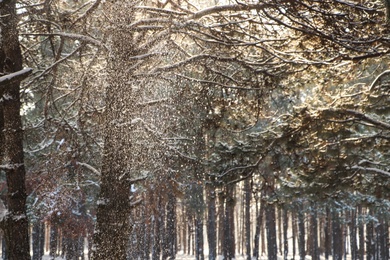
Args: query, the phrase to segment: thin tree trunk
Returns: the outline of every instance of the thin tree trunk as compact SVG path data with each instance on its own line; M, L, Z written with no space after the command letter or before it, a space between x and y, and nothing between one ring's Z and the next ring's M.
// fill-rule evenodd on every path
M351 217L349 224L350 222L349 228L350 226L350 236L351 254L351 258L354 259L358 259L357 255L357 235L356 216L356 210L354 209L353 208L350 212L350 219Z
M216 218L216 200L215 187L212 185L208 185L206 186L207 190L207 203L208 213L207 218L208 216L207 223L207 235L209 250L209 260L216 260L217 254L217 247Z
M342 247L343 243L340 220L339 213L335 211L333 211L332 218L332 231L333 251L333 259L336 260L342 260L342 255L343 257L342 251Z
M6 205L8 209L8 213L5 219L0 225L3 228L6 245L7 256L9 260L25 260L30 259L30 255L28 229L28 221L26 211L26 200L27 196L26 192L24 159L23 148L23 131L22 122L20 114L21 103L20 98L20 82L15 82L1 87L2 97L7 97L0 102L2 119L0 125L4 128L0 129L3 134L1 138L2 144L0 149L4 149L0 154L4 155L1 162L7 165L4 170L6 174L7 194L7 198ZM21 71L23 59L19 43L17 27L18 19L16 11L16 1L0 1L0 18L1 16L0 30L1 36L0 57L1 73L9 73Z
M262 216L259 211L259 201L260 201L257 195L255 196L256 216L255 232L254 241L253 255L256 260L260 259L259 258L259 252L260 232L262 217Z
M312 260L319 260L320 258L320 256L318 250L318 230L317 213L317 209L315 203L312 204L311 221L311 228L310 226L311 232L311 238L312 242L311 247L312 245L311 252Z
M276 218L275 205L273 204L267 204L265 208L266 214L266 219L267 239L267 246L268 258L269 260L273 260L277 259L277 243L276 222Z
M251 227L250 209L251 203L251 189L250 180L248 177L245 181L244 185L245 199L245 240L246 256L246 260L251 260L251 231L250 233Z
M195 257L196 255L196 260L204 260L204 256L203 235L203 217L202 215L195 217L195 246L196 250Z
M263 175L264 179L264 184L263 189L264 193L262 197L264 201L262 201L265 205L265 217L267 237L267 254L269 260L273 260L277 259L277 255L278 251L277 248L278 246L277 241L276 218L276 214L275 203L274 203L268 199L271 198L275 195L275 177L271 169L266 169Z
M287 260L288 252L289 252L288 239L288 210L285 208L283 208L283 258L286 260Z
M291 223L292 227L292 248L293 258L291 259L295 260L296 250L296 241L297 231L296 214L294 209L292 212L292 219Z
M364 225L363 221L359 221L358 223L359 241L358 258L359 260L363 260L364 259L365 251L365 246L364 239L365 241L364 235L365 231L364 229ZM362 207L360 204L358 207L358 216L362 216L363 212L362 211Z
M175 194L169 193L167 207L166 230L166 234L165 238L166 242L165 247L166 254L169 259L175 259L176 251L175 249L176 239L176 199L174 195Z
M305 258L306 253L305 250L305 222L303 210L303 206L301 205L299 205L298 212L298 243L300 260L304 260Z
M324 227L325 245L325 259L328 260L331 253L331 215L329 207L326 207L326 214Z
M50 226L50 251L49 253L50 259L55 259L56 255L57 257L58 239L58 229L56 224L55 223L51 223Z

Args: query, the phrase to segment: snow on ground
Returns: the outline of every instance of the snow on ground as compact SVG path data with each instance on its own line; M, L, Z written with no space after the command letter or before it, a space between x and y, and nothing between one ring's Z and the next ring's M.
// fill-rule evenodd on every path
M180 254L178 254L176 258L176 260L194 260L195 258L195 256ZM245 257L243 256L238 256L234 259L239 260L245 260ZM265 255L261 257L260 256L260 260L265 260L269 259ZM41 259L46 260L50 260L49 256L46 255ZM54 259L57 260L64 260L63 258L59 257L58 257ZM223 258L224 257L220 256L216 259L219 260L223 260ZM284 257L278 256L278 260L282 260L283 258ZM309 260L312 258L306 255L306 259ZM293 257L289 255L288 259L293 259ZM299 259L298 255L297 257L296 255L295 259ZM205 260L208 260L208 258L206 255ZM332 256L328 259L332 260ZM323 257L321 257L321 259L326 259ZM347 259L352 259L349 257L347 257ZM254 260L255 260L255 258L251 258ZM142 260L144 259L140 259L138 260Z

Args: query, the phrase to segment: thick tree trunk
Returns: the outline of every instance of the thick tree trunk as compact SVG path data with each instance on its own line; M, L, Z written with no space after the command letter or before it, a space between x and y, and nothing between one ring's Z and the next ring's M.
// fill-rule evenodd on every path
M3 169L6 173L7 191L7 198L6 205L8 209L8 213L6 217L2 222L2 228L4 232L8 260L19 260L30 259L29 241L28 234L28 221L26 213L26 197L25 172L23 148L23 133L20 112L21 103L20 98L20 82L15 81L4 86L0 86L2 97L0 116L2 115L0 126L4 127L0 131L3 133L1 146L3 150L0 154L4 155L0 164L4 165ZM22 70L22 56L19 44L17 26L16 1L0 1L0 11L1 21L0 26L1 36L0 57L1 73L10 73Z
M208 213L207 218L208 216L207 223L207 235L209 250L209 260L216 260L217 255L216 246L217 239L216 222L216 200L215 187L211 184L206 186L207 192L207 203Z
M105 14L114 26L109 26L105 34L110 35L108 45L110 50L107 68L107 79L108 85L106 89L105 104L106 102L105 119L104 148L102 162L100 191L96 216L97 218L94 239L94 251L91 259L114 259L123 260L127 258L127 250L131 225L129 217L131 208L130 197L131 180L137 178L132 168L138 153L134 147L135 143L135 136L138 126L129 127L128 122L132 122L136 116L135 107L137 99L133 92L136 87L131 74L126 68L131 67L132 63L128 58L129 54L133 52L135 47L132 43L133 39L133 32L121 30L121 26L127 25L134 20L133 13L133 1L105 1L104 6Z

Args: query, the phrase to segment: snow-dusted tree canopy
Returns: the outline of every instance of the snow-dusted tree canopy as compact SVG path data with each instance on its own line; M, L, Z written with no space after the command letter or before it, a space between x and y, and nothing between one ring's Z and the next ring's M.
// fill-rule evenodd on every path
M389 3L381 0L335 0L315 1L299 0L231 1L175 0L103 1L67 0L0 1L0 227L4 245L1 256L7 259L31 259L41 259L46 254L53 258L77 259L84 255L90 259L174 259L184 257L199 259L258 259L319 258L389 259L390 186L389 141L390 132L389 95Z

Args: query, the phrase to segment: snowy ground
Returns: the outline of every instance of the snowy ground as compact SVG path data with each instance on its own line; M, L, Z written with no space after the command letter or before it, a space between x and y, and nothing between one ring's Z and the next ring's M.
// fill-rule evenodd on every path
M176 260L193 260L196 258L193 256L186 255L180 254L178 254L176 258ZM242 256L237 256L236 260L244 260L246 259ZM263 256L259 259L263 260L267 260L268 259L267 256ZM49 256L45 256L44 255L43 260L48 260L50 259ZM216 259L219 260L223 260L223 258L224 257L220 256ZM57 257L56 260L63 260L63 258L59 257ZM278 260L282 260L284 258L279 256L278 259ZM312 258L308 256L307 255L306 259L309 260ZM292 255L287 258L289 259L293 259ZM296 255L295 259L299 259L298 255L297 257ZM207 260L208 258L206 255L205 259ZM326 259L323 257L321 257L321 259ZM347 257L347 259L352 259L349 257ZM328 258L331 260L332 258L333 257ZM255 259L254 257L253 260Z

